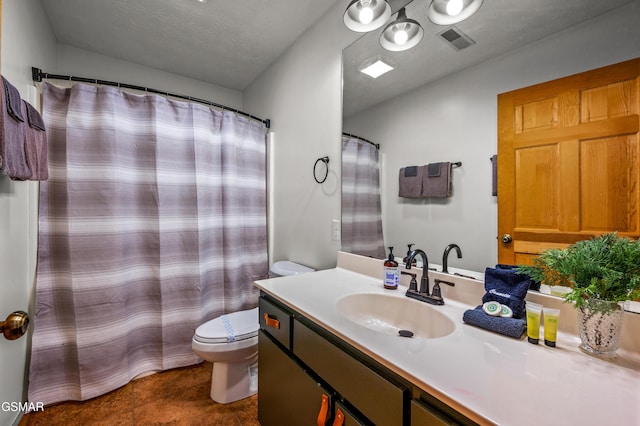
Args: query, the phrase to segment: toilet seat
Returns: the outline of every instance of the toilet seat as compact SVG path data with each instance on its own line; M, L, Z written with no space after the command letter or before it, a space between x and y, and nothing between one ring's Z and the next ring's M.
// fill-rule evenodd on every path
M306 266L294 262L288 261L277 261L271 266L270 271L275 274L281 276L297 275L298 274L310 272L314 272L315 270Z
M206 322L198 327L195 332L194 340L202 343L217 344L224 344L236 342L249 339L257 336L259 327L258 308L226 314Z

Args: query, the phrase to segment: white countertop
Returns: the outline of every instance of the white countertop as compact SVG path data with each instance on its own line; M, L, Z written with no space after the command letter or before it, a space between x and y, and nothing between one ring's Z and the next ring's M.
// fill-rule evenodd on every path
M555 349L545 346L542 339L538 345L500 335L463 323L462 317L465 310L473 307L445 297L446 305L433 307L454 321L456 328L452 334L434 339L406 338L379 333L354 323L341 316L336 308L336 301L343 296L356 293L376 293L405 298L406 287L401 286L398 290L384 290L381 280L345 269L336 268L301 275L257 281L257 287L318 324L408 380L478 423L506 425L640 425L640 365L635 358L621 356L612 361L601 360L582 353L578 348L579 340L576 336L560 332Z

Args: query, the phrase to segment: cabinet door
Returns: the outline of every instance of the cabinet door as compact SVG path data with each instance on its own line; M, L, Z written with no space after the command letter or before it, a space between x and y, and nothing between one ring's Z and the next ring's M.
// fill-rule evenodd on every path
M411 401L411 426L449 426L457 424L439 413L422 404L415 401Z
M340 402L336 402L335 407L334 419L332 425L333 426L366 426L369 424L362 420L344 405Z
M294 318L293 352L303 363L307 365L333 389L373 423L382 426L399 426L404 424L403 419L407 389L393 383L366 365L324 338L298 320Z
M259 385L258 400L258 418L261 426L290 426L329 424L331 409L330 393L326 391L297 364L278 346L272 341L264 331L260 330L259 335L258 381ZM319 417L324 416L326 420L319 423Z

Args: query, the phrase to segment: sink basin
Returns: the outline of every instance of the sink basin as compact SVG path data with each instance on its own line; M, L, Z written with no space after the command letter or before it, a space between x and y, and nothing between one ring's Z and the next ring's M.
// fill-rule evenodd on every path
M412 334L413 338L424 338L428 339L441 337L451 334L455 329L455 323L442 313L438 311L438 307L407 298L376 294L365 293L348 295L339 299L336 304L337 310L340 315L350 321L367 328L381 333L396 336ZM408 334L403 330L412 332Z

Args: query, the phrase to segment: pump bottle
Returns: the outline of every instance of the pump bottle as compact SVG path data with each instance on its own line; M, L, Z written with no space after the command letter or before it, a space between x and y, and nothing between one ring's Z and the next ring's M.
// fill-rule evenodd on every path
M383 283L385 289L398 289L399 275L398 262L395 261L393 253L393 247L389 247L389 255L387 261L386 259L383 265L384 277Z

